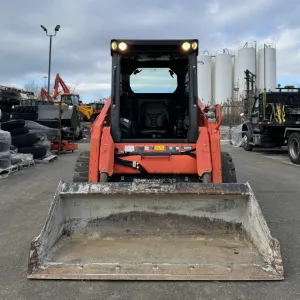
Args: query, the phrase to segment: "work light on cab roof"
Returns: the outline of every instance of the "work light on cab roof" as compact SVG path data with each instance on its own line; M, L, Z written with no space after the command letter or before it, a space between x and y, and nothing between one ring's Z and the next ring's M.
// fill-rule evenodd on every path
M138 45L133 46L133 41L129 41L112 40L111 43L111 48L112 52L115 52L124 53L124 54L129 51L130 53L130 48L132 51L132 47L136 47ZM179 47L180 47L181 51L182 51L188 54L189 53L198 50L198 41L196 40L186 40L181 42L180 40L173 44ZM167 39L163 41L167 44ZM147 44L147 40L146 42L145 46Z
M188 42L184 42L182 45L182 49L185 51L189 51L192 47L193 50L196 50L198 46L198 43L194 41L193 43Z

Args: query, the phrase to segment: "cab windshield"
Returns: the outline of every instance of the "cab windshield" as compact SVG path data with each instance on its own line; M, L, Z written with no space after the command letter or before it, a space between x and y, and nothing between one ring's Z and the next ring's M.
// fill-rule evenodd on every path
M68 105L79 105L79 99L78 95L64 95L60 96L62 97L62 102L67 104Z
M130 77L130 86L134 93L172 93L176 90L177 86L177 75L168 68L142 68L136 70Z

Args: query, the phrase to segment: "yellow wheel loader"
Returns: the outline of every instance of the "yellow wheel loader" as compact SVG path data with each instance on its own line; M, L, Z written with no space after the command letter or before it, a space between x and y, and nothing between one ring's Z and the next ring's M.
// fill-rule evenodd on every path
M80 101L79 95L75 94L61 94L61 105L64 106L76 106L76 108L79 114L79 118L81 122L89 122L94 112L94 110L92 106L89 106L82 104L82 101ZM60 104L55 104L58 105Z
M121 280L283 280L282 260L279 243L271 234L254 193L248 183L238 183L232 158L228 153L221 151L220 142L221 105L203 106L197 95L197 68L198 40L111 40L112 69L112 88L111 95L92 126L91 132L90 151L81 153L75 165L73 182L60 182L57 189L44 226L39 236L31 242L28 267L28 279ZM151 83L153 90L146 89L136 90L146 81ZM164 81L168 87L163 93L159 88Z

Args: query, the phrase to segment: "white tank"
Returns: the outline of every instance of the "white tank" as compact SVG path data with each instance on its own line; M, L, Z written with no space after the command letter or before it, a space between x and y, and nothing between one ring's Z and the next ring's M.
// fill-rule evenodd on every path
M220 51L217 51L216 55L215 78L215 101L217 104L221 104L233 98L233 88L232 67L233 69L232 60L232 53L229 52L227 48Z
M248 42L238 48L238 61L237 74L238 88L238 92L239 98L245 94L245 72L247 69L254 74L256 74L256 43L248 43Z
M212 83L211 79L212 71L212 64L211 57L208 51L204 51L198 55L198 65L197 63L198 69L198 96L206 105L210 103L211 103L212 93Z
M212 58L212 67L211 76L212 92L212 103L210 104L215 104L215 63L216 59L214 55Z
M256 53L256 70L257 74L256 79L256 86L258 90L259 88L259 64L258 59L259 61L258 57L258 53Z
M275 45L271 44L264 44L259 46L258 55L259 70L258 71L259 82L258 89L261 91L263 91L265 87L267 91L274 91L276 88L276 50Z

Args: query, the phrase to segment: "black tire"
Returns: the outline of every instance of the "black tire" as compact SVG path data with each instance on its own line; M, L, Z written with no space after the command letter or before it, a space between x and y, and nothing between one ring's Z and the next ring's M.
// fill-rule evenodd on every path
M12 109L10 106L1 106L0 108L2 112L6 112L11 113Z
M81 152L78 157L75 165L73 177L73 182L88 182L89 172L89 164L90 152L86 151L88 152Z
M4 91L0 93L0 94L3 99L6 98L17 98L17 99L19 98L19 94L18 92L8 91Z
M13 145L19 148L20 147L28 147L34 145L37 141L37 135L34 133L29 133L25 134L12 136L12 145Z
M36 145L35 146L27 147L22 147L18 148L18 152L20 153L29 154L33 154L33 158L36 159L40 159L45 157L47 153L47 148L46 146Z
M225 183L237 183L237 177L235 167L232 158L230 154L226 152L221 152L221 157L222 175L222 182Z
M6 122L10 120L11 113L2 112L1 120L2 122Z
M24 126L24 127L11 130L10 132L12 136L20 135L29 133L29 130L27 126Z
M12 120L5 122L1 124L1 129L5 131L10 131L14 129L21 128L25 126L25 120L23 119L19 119L15 120Z
M6 100L6 105L8 106L19 105L20 103L21 102L17 99L15 98L11 98Z
M243 147L245 151L251 151L253 150L253 146L254 145L250 144L250 137L249 133L244 133L243 138L244 136L244 143Z
M12 118L17 119L22 119L26 120L37 121L38 117L38 114L36 113L26 113L12 112Z
M14 112L23 113L38 113L38 106L18 106L14 108Z
M296 132L294 132L289 136L288 143L288 154L290 159L292 163L300 165L300 134Z

